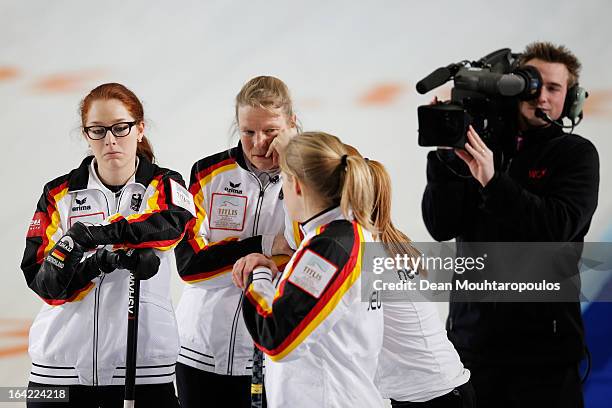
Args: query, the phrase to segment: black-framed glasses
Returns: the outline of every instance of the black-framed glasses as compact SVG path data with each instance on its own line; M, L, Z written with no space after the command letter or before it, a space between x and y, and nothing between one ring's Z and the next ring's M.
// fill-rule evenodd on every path
M86 134L90 139L95 140L100 140L105 138L107 132L110 131L116 137L124 137L130 134L132 127L139 122L135 121L130 122L122 122L116 123L110 126L100 126L100 125L84 127L83 129Z

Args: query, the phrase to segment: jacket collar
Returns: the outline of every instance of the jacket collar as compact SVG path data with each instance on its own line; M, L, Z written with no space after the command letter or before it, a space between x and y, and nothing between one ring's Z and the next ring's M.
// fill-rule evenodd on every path
M237 147L233 148L230 154L236 161L239 166L245 170L249 171L246 161L244 157L244 154L241 142L239 140Z
M558 126L554 125L550 125L545 127L530 128L521 132L520 137L523 139L521 151L522 150L529 146L538 144L543 143L558 137L564 135L563 129Z
M90 174L95 180L99 181L97 175L93 169L93 164L94 156L87 156L81 163L77 169L72 170L69 176L69 192L87 189L89 184ZM142 156L138 156L138 167L132 180L145 186L149 185L155 174L155 170L156 166Z
M315 231L319 227L330 223L333 221L346 219L342 212L341 208L338 206L334 206L320 212L304 222L299 225L305 235Z

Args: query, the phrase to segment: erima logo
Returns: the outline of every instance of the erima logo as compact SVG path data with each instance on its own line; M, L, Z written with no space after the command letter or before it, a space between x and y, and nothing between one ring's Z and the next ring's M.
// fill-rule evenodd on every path
M237 189L240 187L241 183L233 183L230 181L229 183L230 187L225 187L224 190L229 193L237 194L241 194L243 193L242 190Z
M72 211L84 211L91 210L91 206L87 205L85 205L87 198L88 197L85 197L80 200L78 198L75 198L76 206L72 207Z

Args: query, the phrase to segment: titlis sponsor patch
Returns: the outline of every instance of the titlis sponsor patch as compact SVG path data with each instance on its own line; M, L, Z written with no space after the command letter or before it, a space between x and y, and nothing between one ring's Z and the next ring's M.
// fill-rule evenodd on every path
M54 250L48 255L46 259L48 262L61 269L64 267L64 262L67 255L73 250L74 244L73 239L69 236L64 236L58 243Z
M74 212L81 211L86 211L91 210L91 206L86 204L87 197L82 197L84 198L80 199L76 196L75 201L76 205L72 207L72 211Z
M244 192L239 188L241 184L242 183L232 183L230 180L229 183L230 187L225 187L224 190L229 193L236 194L241 194Z

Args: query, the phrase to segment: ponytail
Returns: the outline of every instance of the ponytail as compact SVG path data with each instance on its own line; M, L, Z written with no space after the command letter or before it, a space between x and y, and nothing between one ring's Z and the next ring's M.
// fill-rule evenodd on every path
M155 162L155 157L152 146L146 136L143 136L142 140L137 144L137 155L141 156L145 158L152 163Z
M340 199L340 206L344 214L348 214L352 210L354 217L360 225L371 231L375 228L371 221L371 215L374 205L374 192L371 188L363 188L372 185L372 178L371 173L365 160L360 155L347 155L346 160L346 168L341 170L345 172Z
M421 255L407 236L395 227L391 221L391 184L389 175L381 163L364 159L357 149L343 143L335 136L321 132L305 132L291 139L280 158L280 167L284 172L293 176L309 187L326 206L339 205L344 215L348 218L351 212L358 223L373 233L374 237L387 245L390 252L394 255L406 255L417 258ZM419 266L419 273L425 273L423 269Z
M421 253L412 244L411 239L393 225L391 218L391 182L390 177L384 166L379 161L368 160L369 167L372 175L374 194L374 203L371 220L376 232L375 238L387 245L388 249L394 256L397 255L403 256L405 254L414 259L420 257ZM426 272L419 262L418 273L425 275Z

